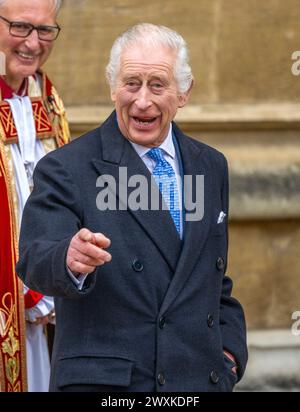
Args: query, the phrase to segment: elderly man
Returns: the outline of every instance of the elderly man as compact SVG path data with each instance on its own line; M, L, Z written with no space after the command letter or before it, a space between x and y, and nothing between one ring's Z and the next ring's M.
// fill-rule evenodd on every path
M62 103L50 81L40 69L49 56L60 30L56 22L57 14L61 5L61 0L0 0L0 49L2 60L2 67L0 79L0 264L0 391L26 391L26 380L30 391L48 391L50 372L50 366L48 348L45 332L45 325L53 319L54 309L53 299L24 287L25 299L23 299L23 284L19 283L15 270L19 229L24 206L31 189L33 170L38 160L48 152L64 144L68 139L68 129ZM26 355L27 359L27 377L26 374Z
M230 391L244 373L247 357L244 314L240 304L231 296L232 282L225 274L227 257L228 181L226 160L221 153L184 135L173 121L177 109L186 105L193 83L185 41L179 34L165 27L144 23L131 28L119 37L113 46L107 72L115 110L102 126L42 159L35 171L35 185L23 216L18 273L28 286L55 297L57 322L52 364L50 390L58 391Z

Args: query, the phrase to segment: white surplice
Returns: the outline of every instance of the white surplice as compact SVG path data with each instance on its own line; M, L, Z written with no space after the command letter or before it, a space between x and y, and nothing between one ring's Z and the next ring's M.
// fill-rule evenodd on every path
M19 228L24 207L31 190L33 171L37 163L45 154L44 148L40 140L36 138L36 132L34 118L30 98L27 96L21 97L14 94L13 98L6 100L10 105L18 135L19 144L10 144L14 171L14 176L18 200L18 204ZM25 311L26 321L26 344L27 366L28 392L48 392L50 373L50 363L47 339L45 334L43 325L35 325L31 323L38 317L45 316L54 310L54 305L53 298L45 296L34 307ZM24 294L29 289L24 285Z

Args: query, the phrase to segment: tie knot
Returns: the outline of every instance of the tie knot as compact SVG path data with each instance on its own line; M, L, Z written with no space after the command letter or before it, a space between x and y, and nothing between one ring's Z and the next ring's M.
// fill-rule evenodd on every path
M157 163L160 162L164 162L165 160L163 154L162 149L158 148L153 148L147 152L147 155Z
M175 176L175 173L170 163L164 158L163 154L163 150L159 148L153 148L147 152L147 154L150 158L154 160L156 164L152 173L154 175L159 176L168 175L169 177L174 176Z

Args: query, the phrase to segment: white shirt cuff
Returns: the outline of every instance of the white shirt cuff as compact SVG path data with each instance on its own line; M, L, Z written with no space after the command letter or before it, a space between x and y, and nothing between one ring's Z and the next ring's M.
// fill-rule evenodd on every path
M43 296L43 297L34 307L25 310L26 320L30 321L31 322L35 322L37 318L46 316L47 315L54 310L54 302L52 297L47 296Z
M70 277L73 282L77 287L80 292L82 290L85 280L89 274L83 273L76 277L71 270L70 270L67 265L67 270Z

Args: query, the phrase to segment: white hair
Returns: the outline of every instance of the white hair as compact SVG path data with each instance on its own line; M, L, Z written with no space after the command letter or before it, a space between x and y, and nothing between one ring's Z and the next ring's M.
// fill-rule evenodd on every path
M55 11L56 15L58 14L60 9L62 5L62 0L54 0L55 2ZM5 3L9 0L0 0L0 7Z
M161 45L169 48L176 53L176 59L174 67L174 75L180 93L187 92L191 86L193 81L193 77L191 68L189 64L189 58L188 49L185 41L180 34L164 26L147 23L140 23L130 28L119 36L115 41L111 50L109 63L106 68L106 73L107 79L111 88L115 88L117 76L119 72L121 55L124 49L135 44L144 44L157 46Z

